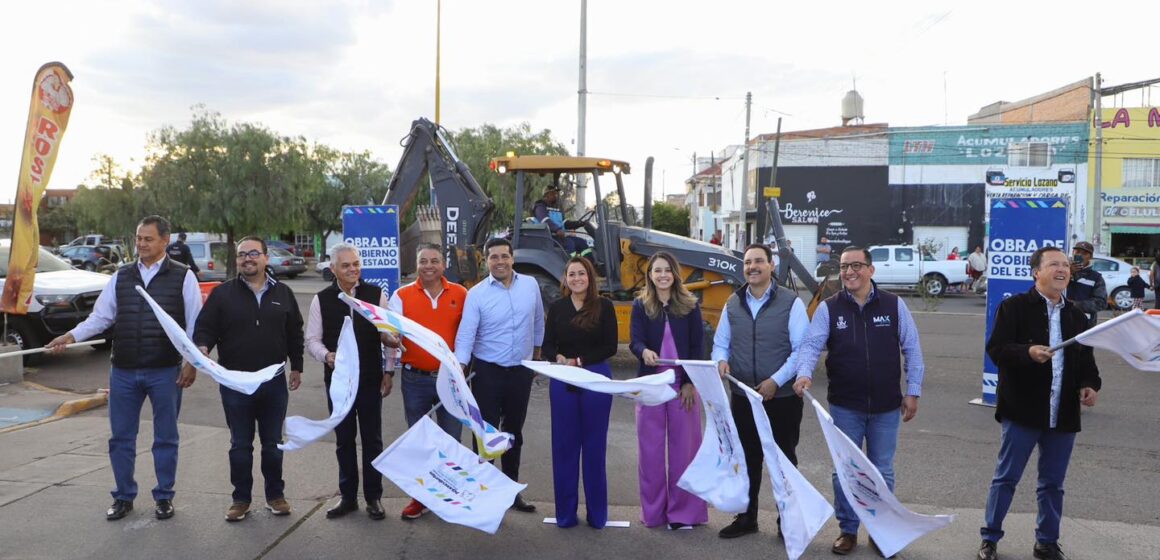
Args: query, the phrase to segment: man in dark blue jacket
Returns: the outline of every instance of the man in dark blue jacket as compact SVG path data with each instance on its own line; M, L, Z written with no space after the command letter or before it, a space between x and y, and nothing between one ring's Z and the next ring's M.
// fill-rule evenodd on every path
M873 281L874 268L870 252L862 247L848 246L841 253L839 271L844 289L817 307L800 353L794 390L800 395L812 386L813 370L822 350L829 350L825 364L829 380L827 398L834 424L859 447L865 442L867 456L879 471L892 492L894 488L894 458L901 421L909 421L916 416L924 372L924 365L917 328L904 301L892 293L877 289ZM832 552L841 555L849 554L857 546L857 532L860 524L857 511L848 503L834 472L835 509L841 533L832 546ZM906 373L905 395L899 391L904 365Z
M1101 274L1092 268L1092 258L1095 250L1091 243L1084 241L1079 241L1073 247L1073 258L1070 265L1071 279L1065 293L1068 300L1087 317L1089 327L1096 325L1099 312L1108 308L1106 283Z
M226 368L241 371L256 371L272 364L290 361L289 390L295 390L300 386L304 351L303 320L292 290L267 273L267 246L260 237L244 237L237 247L238 276L213 289L197 322L193 340L206 355L216 346L218 353L218 362ZM277 375L249 395L221 386L220 393L231 436L229 456L233 501L226 514L226 521L242 521L249 512L252 488L253 442L256 424L261 446L261 469L265 484L266 507L275 515L288 515L291 510L285 498L282 471L283 452L277 447L282 441L282 429L288 405L287 380L285 375Z
M1050 348L1087 330L1088 321L1083 312L1063 294L1069 284L1071 269L1067 256L1059 248L1048 246L1034 252L1029 263L1036 286L1027 292L1009 297L999 307L986 350L999 369L998 377L996 419L1002 423L1002 436L997 465L988 496L981 545L977 556L978 560L997 560L997 542L1004 536L1002 525L1018 483L1033 450L1039 447L1037 500L1039 509L1033 555L1041 560L1066 560L1058 544L1063 501L1063 484L1076 434L1080 429L1080 406L1094 406L1101 383L1092 348L1074 343L1053 352Z

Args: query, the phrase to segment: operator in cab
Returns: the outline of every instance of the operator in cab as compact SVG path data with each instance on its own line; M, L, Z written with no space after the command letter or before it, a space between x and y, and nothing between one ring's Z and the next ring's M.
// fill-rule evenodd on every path
M564 219L564 214L558 206L560 189L554 185L549 185L545 190L543 197L535 202L533 208L533 217L536 223L543 223L547 225L552 235L570 256L581 256L593 261L593 251L585 239L567 234L567 230L579 228L583 226L582 222Z

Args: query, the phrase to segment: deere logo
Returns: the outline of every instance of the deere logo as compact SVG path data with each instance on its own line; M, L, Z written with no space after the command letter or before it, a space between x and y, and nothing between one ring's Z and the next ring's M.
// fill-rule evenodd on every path
M891 324L891 317L887 315L882 316L873 316L873 322L874 326L879 327L889 327Z

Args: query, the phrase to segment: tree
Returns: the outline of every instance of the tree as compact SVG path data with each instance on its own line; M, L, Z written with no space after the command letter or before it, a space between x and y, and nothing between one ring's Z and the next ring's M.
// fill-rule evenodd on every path
M652 225L653 229L670 233L677 235L688 237L690 229L690 215L688 207L679 207L675 205L663 202L657 202L653 204L652 215Z
M519 155L568 155L567 147L552 138L551 131L546 128L534 133L527 122L503 130L488 123L475 128L467 128L451 133L451 140L456 153L471 171L473 176L495 205L492 227L498 229L509 227L515 223L515 174L501 175L489 169L490 159L511 151ZM552 182L552 178L529 175L525 190L523 209L525 214L529 214L534 203L542 194L545 187ZM561 207L568 200L573 200L571 185L560 185L564 190L561 196ZM422 191L420 199L427 194Z
M144 215L164 212L148 204L148 197L138 186L136 177L123 169L112 157L105 154L99 154L93 158L95 166L84 184L79 187L75 196L66 208L73 219L78 232L96 232L123 240L127 243L134 238L136 225Z
M386 165L374 160L369 152L348 153L335 151L325 146L315 146L312 156L314 165L319 166L318 172L312 172L310 176L319 179L308 184L303 200L305 208L304 229L322 234L323 239L342 228L341 209L347 205L371 205L380 203L385 196L391 173Z
M223 233L228 241L227 277L236 275L235 241L244 235L294 230L305 222L307 193L323 180L322 169L312 157L311 150L303 138L279 136L260 124L246 123L229 124L217 113L197 108L189 129L166 127L154 132L149 139L149 157L141 178L148 188L151 203L172 205L171 220L192 229Z

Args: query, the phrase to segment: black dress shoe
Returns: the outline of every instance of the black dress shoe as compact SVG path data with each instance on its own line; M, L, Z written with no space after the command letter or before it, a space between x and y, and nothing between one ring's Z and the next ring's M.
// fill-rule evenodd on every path
M516 510L521 512L528 513L532 513L536 511L536 506L532 504L525 501L519 493L517 495L511 507Z
M977 560L998 560L997 545L996 543L988 540L982 540L977 556Z
M111 521L118 520L123 518L134 509L132 501L117 499L115 499L114 503L109 507L106 513L106 520Z
M367 501L366 511L369 517L373 520L381 520L385 519L385 512L382 507L380 500L375 499Z
M358 511L358 505L356 501L340 500L337 504L326 511L326 517L329 519L333 519L341 517L353 512Z
M738 514L731 524L723 528L719 533L719 537L727 539L735 538L758 532L758 527L755 518L747 514Z
M1057 542L1047 543L1037 542L1033 548L1033 555L1036 559L1045 560L1067 560L1067 559Z
M155 517L160 520L164 520L173 517L175 510L171 499L167 499L156 500Z

